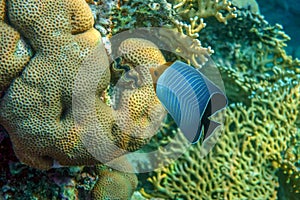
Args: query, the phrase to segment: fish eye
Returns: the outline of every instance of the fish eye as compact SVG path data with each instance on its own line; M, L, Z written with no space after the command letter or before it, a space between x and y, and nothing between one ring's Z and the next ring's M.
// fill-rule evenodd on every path
M154 74L157 78L159 75L158 71L155 70L154 73Z

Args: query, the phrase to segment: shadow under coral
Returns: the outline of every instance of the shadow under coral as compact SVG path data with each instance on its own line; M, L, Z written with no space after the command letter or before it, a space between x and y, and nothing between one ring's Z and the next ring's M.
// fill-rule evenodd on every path
M52 169L45 171L35 169L21 163L15 155L13 149L13 147L8 135L2 126L0 124L0 198L9 199L30 199L34 198L39 199L89 199L89 193L97 180L92 167L68 167Z

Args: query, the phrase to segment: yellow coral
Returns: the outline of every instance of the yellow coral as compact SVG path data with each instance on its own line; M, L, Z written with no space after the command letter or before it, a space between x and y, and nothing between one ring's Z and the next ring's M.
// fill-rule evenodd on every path
M110 169L106 167L103 167L97 170L97 172L99 178L92 191L92 198L95 200L105 200L110 199L127 200L131 197L137 186L138 182L137 178L135 174L125 173Z
M193 17L197 16L200 18L215 17L218 21L226 24L229 19L237 17L235 16L237 15L233 12L237 9L236 8L232 6L230 1L224 0L218 1L220 0L184 0L182 1L178 0L174 0L170 2L172 2L174 6L173 6L176 12L180 15L186 20L188 20ZM225 11L227 12L225 15L220 11Z
M272 162L274 157L280 157L282 152L287 149L291 138L295 137L297 129L295 125L296 117L299 111L300 100L299 85L291 89L284 87L269 94L252 99L251 104L248 108L240 104L232 105L228 108L225 123L225 130L212 151L204 158L200 157L201 144L191 147L184 156L168 167L156 171L155 175L147 179L155 189L151 191L147 191L146 187L141 191L147 195L161 197L168 199L177 199L181 198L186 199L276 199L277 195L278 179L275 173L277 169L273 167Z
M160 39L164 41L169 47L169 49L174 49L181 56L185 59L186 59L188 63L196 67L201 67L207 62L209 57L214 51L209 47L206 48L202 47L201 42L197 39L192 38L187 35L181 30L179 28L179 32L175 31L165 30L167 29L161 29L160 32Z
M34 55L23 71L20 77L16 77L1 100L0 113L0 122L7 130L14 146L15 153L22 162L36 168L49 169L57 161L62 165L86 165L100 163L93 156L98 153L104 152L103 159L107 161L125 152L117 148L108 152L106 145L98 145L108 142L127 150L135 150L148 140L144 131L133 131L135 125L142 130L155 119L155 113L149 112L152 107L160 106L153 89L149 84L141 87L137 91L129 89L122 91L122 101L118 110L114 111L101 100L101 95L109 84L110 74L108 66L104 68L108 62L105 58L106 54L104 48L99 49L101 38L99 33L93 27L93 19L91 11L84 0L69 1L65 0L58 1L54 0L41 1L35 0L10 0L7 6L7 14L9 21L30 43L34 51ZM85 123L97 121L96 126L100 127L101 131L90 134L88 124L75 125L72 104L72 98L75 79L84 85L92 88L98 81L96 93L95 115L90 115L81 111L78 116L86 116ZM76 79L77 74L82 64L88 61L90 66L96 68L100 62L105 72L95 80L89 79ZM144 53L136 54L137 49L131 48L134 54L133 59L135 61L146 59L144 63L153 63L151 57L136 57ZM159 50L155 50L158 58L164 59ZM86 98L82 93L77 96L79 101ZM88 140L88 146L83 140L86 135L91 136ZM127 123L128 113L132 118L132 123ZM140 126L140 120L146 122ZM115 119L113 113L121 120ZM0 29L2 35L5 29ZM147 67L140 69L148 71ZM1 69L6 67L1 64Z
M280 185L282 194L280 196L284 196L289 199L299 199L300 195L300 170L299 166L300 158L300 143L299 141L300 131L298 128L298 134L292 141L292 143L286 151L283 152L284 156L282 157L275 157L273 161L273 165L279 168L278 176L281 182Z
M146 67L150 67L162 64L166 62L165 59L155 44L149 41L144 39L135 38L131 38L122 42L122 43L119 48L120 55L124 57L128 63L133 63L137 66L142 65Z
M35 54L23 71L21 76L16 78L1 101L1 122L8 131L14 146L15 153L21 161L29 165L37 168L46 169L51 167L54 159L65 165L90 163L87 161L95 162L92 158L81 145L76 144L80 133L74 126L70 111L71 107L70 105L73 87L72 82L76 74L78 68L86 56L82 52L90 52L98 43L100 39L100 35L92 28L93 20L91 12L86 4L82 0L72 1L61 1L59 5L56 1L22 1L14 0L8 2L7 13L10 23L29 40ZM108 84L108 78L105 83Z
M5 15L5 7L6 3L5 5L5 0L1 0L0 5L0 20L3 21L4 21Z
M0 6L0 30L1 28L0 35L0 64L1 62L0 69L0 97L2 92L8 87L12 79L16 78L26 65L29 61L30 57L30 51L28 47L23 40L18 32L13 28L4 22L5 16L5 2L6 1L2 0Z
M116 109L118 113L117 120L121 127L123 134L118 137L125 143L133 143L129 138L133 136L142 140L146 139L148 141L150 137L154 134L159 124L155 123L155 126L150 125L156 121L160 123L160 119L164 112L164 110L159 101L155 93L151 76L148 68L160 66L166 62L162 54L156 45L149 41L137 38L130 38L121 43L119 48L120 54L123 60L122 65L131 65L132 69L131 72L135 71L136 80L140 80L139 85L134 91L121 89L126 84L124 79L120 79L116 87L117 93L122 93L115 96L123 96L114 103L124 105ZM137 147L129 149L134 151ZM137 134L131 135L130 133L134 132Z

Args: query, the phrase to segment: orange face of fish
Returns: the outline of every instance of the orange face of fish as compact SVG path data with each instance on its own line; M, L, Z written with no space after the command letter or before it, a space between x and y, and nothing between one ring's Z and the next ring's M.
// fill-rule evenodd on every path
M164 63L164 64L157 67L152 67L148 70L150 70L150 72L153 82L153 86L156 93L156 88L158 79L163 72L170 66L174 63L172 62L168 62Z

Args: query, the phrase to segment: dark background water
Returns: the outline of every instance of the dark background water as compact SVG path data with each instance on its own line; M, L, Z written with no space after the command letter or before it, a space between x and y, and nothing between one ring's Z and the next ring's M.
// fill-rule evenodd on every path
M273 25L276 23L283 25L284 31L291 37L291 41L288 42L287 52L294 57L300 58L300 0L256 0L259 5L261 14L265 16L265 18L269 23Z

